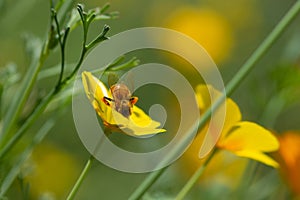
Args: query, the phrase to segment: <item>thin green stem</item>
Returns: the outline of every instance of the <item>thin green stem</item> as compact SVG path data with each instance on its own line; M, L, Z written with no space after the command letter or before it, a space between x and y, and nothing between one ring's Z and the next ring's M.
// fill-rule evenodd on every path
M217 150L214 150L205 161L194 173L192 176L184 186L178 194L175 199L178 200L182 200L187 194L195 184L200 177L203 173L208 164L213 157L216 151Z
M87 33L88 29L86 22L86 14L84 13L82 5L78 4L77 9L81 19L83 27L83 36L82 49L80 57L78 62L74 69L69 76L65 78L62 82L62 84L67 84L74 76L76 74L82 63L85 55L88 50L86 46L87 37Z
M65 2L65 0L61 0L56 4L55 9L56 10L58 10L56 11L60 10L60 9Z
M95 159L92 155L91 155L87 162L86 162L85 166L76 182L73 187L71 191L67 197L67 198L65 199L70 200L74 199L75 196L82 183L88 172L90 168L92 163Z
M141 199L145 191L146 191L151 187L152 183L156 181L160 176L167 168L168 167L166 167L159 170L157 170L149 174L146 178L139 186L131 195L128 200L130 200Z
M279 22L271 32L259 46L248 59L243 65L239 71L236 75L227 85L226 90L227 94L231 95L232 93L240 84L253 67L279 37L286 28L298 14L300 10L300 1L298 0Z
M227 85L221 96L217 100L211 107L208 111L206 111L200 120L199 125L199 129L203 128L203 127L210 118L213 112L217 110L220 105L222 104L226 97L226 92L228 96L230 96L250 72L261 57L262 57L281 34L291 21L296 17L300 10L300 1L298 0L271 32L267 37L240 68L240 69ZM140 198L162 173L156 172L152 172L145 180L136 190L133 194L130 199L136 199ZM182 148L182 145L186 143L183 141L176 146L169 154L173 154L178 151L178 149ZM193 131L186 133L186 138L191 139Z
M33 112L30 116L20 128L12 138L10 138L10 139L1 150L0 153L0 161L11 149L21 138L24 134L25 132L30 126L40 115L45 109L51 100L52 100L56 93L54 92L56 90L53 90L52 94L51 92L47 97L46 96L43 100Z
M47 121L38 132L34 137L31 143L22 153L19 157L17 161L15 162L13 167L12 168L7 174L3 180L1 185L0 188L0 199L2 199L9 188L13 182L20 171L24 163L28 158L34 148L37 144L41 142L46 135L54 125L54 121Z
M8 113L4 119L4 124L2 132L0 136L0 140L1 139L5 140L7 135L10 133L19 116L21 112L23 107L25 104L30 93L37 78L38 73L40 70L49 54L49 42L50 38L49 37L46 43L45 43L43 48L40 54L40 58L37 63L33 62L32 65L33 65L30 69L25 76L23 80L17 96L14 99L8 111Z
M56 26L56 31L58 36L58 40L60 48L61 60L61 68L58 80L56 86L55 85L56 90L59 90L59 87L61 87L61 83L63 78L65 66L65 48L67 40L68 35L70 31L70 27L67 27L64 31L63 36L60 30L60 26L57 18L57 14L55 10L53 8L52 10L52 15L54 19Z
M276 120L280 113L283 109L286 104L286 101L279 95L277 94L271 98L268 102L264 108L260 117L259 120L265 127L272 128ZM237 188L235 193L232 193L232 197L234 194L238 199L242 199L244 196L247 190L251 184L255 179L255 175L257 171L257 167L259 166L259 163L252 160L251 159L248 163L240 181L239 187Z
M67 37L68 31L64 33L64 39L62 39L62 37L59 23L57 18L57 14L55 10L53 8L52 11L52 15L54 19L56 26L57 33L58 37L58 41L60 46L61 52L61 70L60 72L58 81L56 86L57 90L62 80L64 71L65 57L65 41Z
M107 32L111 29L110 28L109 26L105 24L101 33L101 34L96 37L93 41L89 43L86 47L88 50L92 48L97 44L100 42L101 42L108 39L106 36Z

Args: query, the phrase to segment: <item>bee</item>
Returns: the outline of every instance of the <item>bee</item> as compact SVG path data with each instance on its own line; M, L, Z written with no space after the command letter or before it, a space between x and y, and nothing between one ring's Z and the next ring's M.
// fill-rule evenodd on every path
M102 101L107 105L110 106L125 117L128 118L132 113L132 109L134 104L138 101L138 97L132 96L132 94L130 90L126 84L122 83L120 83L110 84L111 83L116 79L114 74L109 74L108 79L108 80L110 86L111 84L110 89L112 96L112 98L107 97L103 97Z

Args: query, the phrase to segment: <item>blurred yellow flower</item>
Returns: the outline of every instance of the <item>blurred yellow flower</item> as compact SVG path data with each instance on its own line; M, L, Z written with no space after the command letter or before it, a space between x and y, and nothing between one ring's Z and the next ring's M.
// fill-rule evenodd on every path
M182 6L176 10L169 15L166 20L165 25L168 28L176 30L185 34L191 37L204 47L212 57L216 63L224 62L230 54L233 44L233 36L232 29L230 25L224 17L219 14L215 11L209 8L197 8L189 6ZM166 42L170 40L169 44L172 44L178 46L178 48L185 48L191 55L195 59L202 59L199 56L199 52L195 52L191 51L190 47L185 46L188 44L180 44L175 40L171 38L165 38Z
M42 199L47 196L53 197L55 199L61 199L65 198L75 181L80 171L80 169L77 160L70 154L60 149L56 146L52 144L46 144L44 143L36 148L33 152L30 158L29 163L30 169L28 170L28 174L25 178L29 183L30 187L29 191L32 199Z
M299 172L300 166L300 132L298 131L288 131L278 136L278 137L280 144L280 148L278 152L278 160L280 164L282 173L289 185L289 186L295 195L297 195L300 199L300 170Z
M252 159L273 167L278 168L278 163L265 153L273 152L279 149L279 143L276 137L269 131L255 123L245 121L241 121L241 114L239 108L235 102L229 98L226 98L226 114L223 128L219 139L217 143L217 148L229 151L234 154L240 157L244 157ZM201 112L205 111L211 105L209 91L213 94L211 101L215 101L221 94L220 92L216 90L211 86L199 85L196 89L196 93L197 99ZM199 133L203 137L208 130L207 127ZM209 132L206 134L215 134Z
M134 105L129 109L132 109L131 114L127 117L118 112L114 109L114 101L110 90L108 90L103 83L89 72L82 72L82 80L86 94L92 105L96 111L103 121L103 124L109 129L114 132L119 132L124 133L128 135L138 137L156 134L162 132L166 130L158 128L161 124L158 122L153 120L141 110L141 109ZM112 99L111 105L104 99Z

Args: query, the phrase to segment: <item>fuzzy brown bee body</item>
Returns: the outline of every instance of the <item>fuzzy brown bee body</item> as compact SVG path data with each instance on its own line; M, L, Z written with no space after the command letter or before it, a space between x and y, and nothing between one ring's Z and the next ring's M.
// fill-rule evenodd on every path
M110 87L110 88L112 96L113 99L112 99L105 97L104 98L105 103L110 106L118 112L122 114L124 117L128 118L132 113L132 109L133 105L137 102L138 98L137 97L133 97L128 87L124 84L115 84Z

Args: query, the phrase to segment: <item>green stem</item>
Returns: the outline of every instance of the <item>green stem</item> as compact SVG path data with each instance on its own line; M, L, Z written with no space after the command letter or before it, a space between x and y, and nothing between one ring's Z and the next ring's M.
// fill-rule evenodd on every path
M70 200L74 199L75 196L82 183L88 172L90 168L92 163L95 159L92 155L91 155L87 162L86 162L85 166L76 182L73 187L71 191L67 197L67 198L65 199Z
M227 85L226 90L227 94L231 95L232 93L240 84L253 67L279 37L285 29L292 21L297 15L299 13L300 9L300 1L298 0L292 7L278 23L275 27L271 32L260 45L253 53L243 65L239 71L236 75Z
M149 189L151 187L152 183L156 181L160 176L167 168L168 167L166 167L159 170L153 172L149 174L146 178L139 186L131 195L128 200L130 200L141 199L145 191Z
M74 69L69 76L65 78L62 82L62 85L67 84L74 76L77 72L80 67L85 55L88 50L86 46L87 36L88 28L86 23L86 19L84 13L82 5L78 4L77 9L81 18L83 29L83 36L82 49L80 57L78 62Z
M49 54L49 50L48 46L49 42L49 38L48 40L44 46L40 54L40 58L37 63L32 64L37 66L30 67L30 69L25 76L23 80L17 96L12 103L10 107L7 115L5 118L3 129L0 138L1 139L5 140L7 135L10 133L20 114L24 105L25 104L30 93L37 78L38 73L40 70Z
M60 28L60 26L58 20L56 11L53 8L52 11L52 16L54 19L56 26L57 33L58 37L58 41L60 46L61 54L61 70L60 72L58 81L56 85L56 88L58 91L63 77L64 72L65 60L65 47L67 36L69 32L70 28L65 29L64 34L62 39L62 34Z
M279 95L277 94L271 98L268 102L264 108L260 117L259 120L264 126L269 128L272 129L277 118L282 111L285 105L286 105L286 101ZM250 160L244 172L240 181L239 187L236 189L236 193L233 193L237 199L242 199L247 192L247 190L253 182L255 179L255 175L257 171L257 169L259 165L256 161Z
M10 150L21 138L25 132L30 126L39 116L45 109L51 100L52 100L56 93L55 94L53 89L53 92L48 95L38 106L30 116L11 139L7 142L3 148L1 148L0 155L0 161Z
M182 200L184 198L194 185L203 173L208 164L213 157L216 151L217 150L214 150L205 161L194 173L192 176L184 186L178 194L175 199L178 200Z
M7 191L15 179L15 178L19 173L25 161L26 161L36 145L40 143L46 135L54 125L55 124L54 121L50 121L50 120L46 122L34 137L31 143L22 153L18 159L14 164L12 168L6 175L1 184L0 189L0 199L4 198L4 196Z
M240 69L227 85L221 96L211 107L208 111L206 111L200 120L199 125L200 130L210 118L212 114L222 103L226 97L226 92L229 97L234 91L246 77L253 68L260 58L262 57L281 34L291 21L296 17L300 10L300 0L298 0L293 6L281 20L267 37L253 53L243 65ZM135 197L141 197L146 191L155 181L162 173L156 172L152 172L145 180L136 190L133 194L135 195L130 199L139 199ZM182 148L182 144L185 142L181 142L170 154L177 151L177 149ZM186 135L187 138L191 137L192 132L188 132Z

